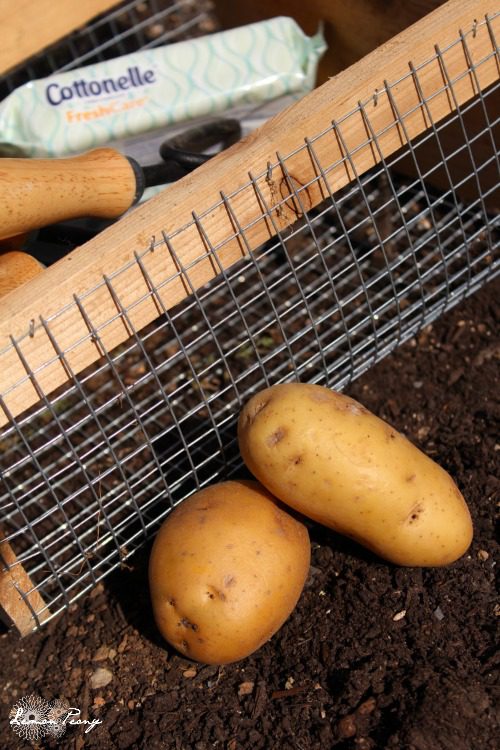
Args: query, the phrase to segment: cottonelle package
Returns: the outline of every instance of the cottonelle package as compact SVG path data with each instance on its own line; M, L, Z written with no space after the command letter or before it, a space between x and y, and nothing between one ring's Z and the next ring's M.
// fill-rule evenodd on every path
M326 48L321 31L313 37L307 37L291 18L280 17L196 39L138 52L111 60L27 83L8 96L0 105L0 155L55 156L81 152L99 145L145 133L196 118L213 115L244 104L253 105L289 94L302 94L314 87L318 59Z

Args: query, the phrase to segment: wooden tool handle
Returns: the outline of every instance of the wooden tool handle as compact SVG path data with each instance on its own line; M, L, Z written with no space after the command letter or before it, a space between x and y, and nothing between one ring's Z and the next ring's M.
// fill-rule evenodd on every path
M105 218L114 218L122 214L133 204L138 192L142 192L142 185L138 185L137 169L128 158L111 148L100 148L75 157L51 159L18 159L10 158L0 159L0 239L68 219L89 216Z
M44 268L37 260L27 253L19 251L8 251L0 254L0 298L15 288L23 284L32 278L43 272Z

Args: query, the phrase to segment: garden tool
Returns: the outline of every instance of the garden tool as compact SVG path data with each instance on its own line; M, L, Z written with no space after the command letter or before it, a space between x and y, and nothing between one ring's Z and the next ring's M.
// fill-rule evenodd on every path
M139 201L147 187L164 184L180 178L213 156L204 151L218 144L225 148L238 140L242 131L238 120L221 118L197 125L162 143L160 149L161 163L141 167L136 160L108 147L98 148L74 157L50 159L5 158L0 161L0 187L3 207L0 211L0 239L6 238L64 220L88 216L107 219L117 218Z

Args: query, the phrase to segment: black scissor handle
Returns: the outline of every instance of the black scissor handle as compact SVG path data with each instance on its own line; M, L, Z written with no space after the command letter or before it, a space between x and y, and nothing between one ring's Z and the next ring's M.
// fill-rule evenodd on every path
M210 159L214 155L203 153L211 147L221 143L221 150L225 149L236 142L241 138L241 126L238 120L230 118L220 118L188 129L161 144L159 151L161 158L166 162L173 161L187 173L193 170Z

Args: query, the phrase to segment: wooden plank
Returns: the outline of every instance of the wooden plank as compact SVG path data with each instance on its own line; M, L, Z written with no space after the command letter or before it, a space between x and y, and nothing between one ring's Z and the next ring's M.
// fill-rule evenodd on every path
M2 616L8 625L13 624L23 637L35 629L36 624L31 607L38 617L41 624L49 618L50 614L40 594L34 587L24 568L19 562L11 546L0 531L0 608ZM24 599L20 592L24 594Z
M0 17L2 21L2 45L0 45L0 73L3 74L78 28L86 24L93 18L117 4L118 0L86 0L82 2L78 0L19 0L0 0Z
M455 109L454 100L443 87L443 72L433 46L438 43L443 50L458 38L459 30L470 31L495 5L492 0L452 0L318 89L235 146L163 192L39 276L0 300L0 346L7 345L11 336L21 339L19 346L30 368L36 371L39 386L47 395L68 379L67 365L77 373L97 359L102 352L73 301L73 295L83 295L84 310L98 330L102 345L111 350L131 334L119 314L106 286L99 282L127 266L113 278L113 287L138 331L160 313L133 255L137 251L147 251L151 238L176 233L171 242L176 258L163 246L145 255L143 263L155 285L162 285L160 294L167 309L188 295L188 284L178 273L177 261L189 269L189 278L198 288L219 272L216 264L207 256L204 238L192 220L192 210L203 216L204 231L218 251L219 262L226 268L243 256L246 247L235 233L235 218L246 230L246 242L254 249L277 231L263 214L261 198L275 209L275 222L282 230L301 215L293 196L277 209L276 202L291 196L290 178L275 167L269 180L266 176L266 164L276 162L277 154L295 154L285 162L293 185L309 185L300 195L307 209L328 196L328 189L339 189L353 179L353 168L360 174L379 162L380 154L367 139L366 120L359 111L341 122L343 144L330 127L333 116L339 120L356 108L358 100L369 101L364 110L375 132L380 133L379 146L386 157L405 144L405 132L396 124L392 104L383 88L384 77L400 82L392 88L393 98L404 118L407 137L414 138L429 127L428 112L421 105L418 88L408 71L410 58L419 69L419 79L424 98L433 95L427 106L436 123ZM15 350L8 346L0 355L0 390L11 413L17 415L40 399L38 392L28 378ZM492 40L485 23L468 36L468 51L477 65L477 76L482 90L499 78L498 60L492 54ZM455 82L454 91L457 103L464 103L476 94L476 78L463 72L468 68L467 55L460 43L445 52L446 69ZM57 359L48 334L38 325L29 337L30 321L37 324L40 316L51 319L50 328L61 349L67 350L66 365ZM303 147L305 138L326 131L313 144L319 163L329 167L327 186L308 150ZM248 179L249 172L259 176L259 195ZM221 191L231 196L231 212L220 200ZM500 36L500 15L490 22L495 35ZM344 160L344 147L353 154L351 163Z
M386 3L375 0L351 0L347 3L342 0L310 0L306 3L301 0L254 0L250 3L235 3L231 0L216 0L217 15L223 27L228 28L283 14L292 16L308 34L314 34L322 21L328 49L320 61L317 81L321 83L340 72L443 3L443 0L410 0L406 2ZM458 163L455 168L456 182L461 187L456 191L461 200L471 202L477 198L477 188L474 181L467 178L470 173L468 160L464 159L461 170ZM472 157L481 165L483 153L491 150L490 137L486 135L472 143ZM481 180L484 191L490 190L498 179L498 170L495 162L481 172ZM447 127L446 143L458 147L464 135L459 123ZM428 184L439 189L447 188L447 183L441 172L434 172L428 179ZM407 159L405 164L400 165L400 172L415 178L415 168L411 159ZM481 113L477 110L467 116L471 127L477 129L482 119ZM433 166L437 151L431 148L421 161ZM490 100L493 122L498 116L499 105ZM499 206L492 195L486 201L487 209L494 209Z

